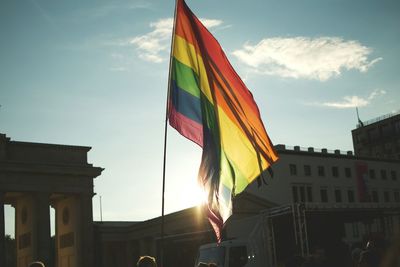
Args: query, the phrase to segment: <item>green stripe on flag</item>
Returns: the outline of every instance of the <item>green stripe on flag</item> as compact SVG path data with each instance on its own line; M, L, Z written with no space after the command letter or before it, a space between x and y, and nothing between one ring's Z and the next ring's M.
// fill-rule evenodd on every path
M197 74L189 67L177 60L177 59L173 58L172 66L172 79L176 81L179 88L183 89L184 90L194 96L198 98L200 98L200 94L199 81Z

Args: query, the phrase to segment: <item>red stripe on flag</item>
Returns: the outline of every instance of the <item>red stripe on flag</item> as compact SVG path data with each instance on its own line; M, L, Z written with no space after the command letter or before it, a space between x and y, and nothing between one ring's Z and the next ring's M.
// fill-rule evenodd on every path
M209 221L215 232L218 244L219 243L220 243L222 239L222 234L221 232L223 228L223 221L221 217L213 212L208 205L207 209L207 213Z

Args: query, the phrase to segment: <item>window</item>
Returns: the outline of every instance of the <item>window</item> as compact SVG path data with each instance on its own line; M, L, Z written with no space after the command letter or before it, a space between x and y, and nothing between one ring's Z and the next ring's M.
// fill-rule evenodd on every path
M387 179L387 175L386 170L381 170L381 176L382 180L386 180Z
M300 196L300 200L301 202L305 202L306 195L305 194L305 190L304 186L299 186Z
M325 170L323 166L318 166L318 176L322 176L321 177L325 176Z
M391 179L393 180L397 180L397 175L396 171L392 170L391 173Z
M302 184L298 184L300 185L293 185L292 188L292 194L293 202L311 202L313 201L312 188L310 185Z
M335 189L334 193L335 195L335 201L339 203L342 202L342 197L340 189Z
M346 167L345 170L345 174L346 178L350 178L352 176L351 169L351 168Z
M390 195L388 191L384 191L384 202L390 202Z
M296 186L292 186L292 194L293 202L295 203L299 202L297 187Z
M396 202L400 202L400 192L398 191L394 191L394 201Z
M312 202L313 200L312 188L311 186L307 186L307 200L308 202Z
M393 216L388 216L387 218L387 222L388 230L389 234L393 234L393 227L394 229L393 224Z
M394 123L395 132L398 134L400 134L400 120L396 121Z
M220 266L224 266L225 264L225 257L226 251L225 247L220 246L218 247L212 247L200 250L199 253L197 262L212 262L216 263Z
M338 167L337 166L333 166L332 169L332 176L334 177L338 177L339 176Z
M350 203L354 203L355 202L355 198L354 191L350 189L347 191L348 198L348 202Z
M311 166L309 165L304 165L304 175L307 176L311 176Z
M379 202L378 192L375 190L371 192L372 196L372 202L376 202L375 203Z
M375 179L376 178L375 174L375 170L374 169L370 169L369 171L369 175L370 179Z
M327 190L326 188L322 188L321 190L320 188L320 192L321 202L325 202L324 203L328 202L328 197Z
M387 154L392 154L392 152L394 152L394 147L392 143L390 142L386 143L384 145L384 153ZM392 149L393 147L393 150Z
M295 176L293 175L297 175L297 168L295 164L291 164L289 165L290 171L290 175Z
M353 237L359 237L359 231L358 224L357 222L353 222L352 225Z

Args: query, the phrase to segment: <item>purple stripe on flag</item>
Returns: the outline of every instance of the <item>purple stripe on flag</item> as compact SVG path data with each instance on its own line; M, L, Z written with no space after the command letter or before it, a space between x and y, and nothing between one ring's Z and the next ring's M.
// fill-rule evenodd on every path
M203 126L197 122L194 121L188 118L182 114L176 111L175 107L171 104L169 118L169 122L171 126L177 130L177 131L190 140L191 140L196 143L202 147L203 145Z

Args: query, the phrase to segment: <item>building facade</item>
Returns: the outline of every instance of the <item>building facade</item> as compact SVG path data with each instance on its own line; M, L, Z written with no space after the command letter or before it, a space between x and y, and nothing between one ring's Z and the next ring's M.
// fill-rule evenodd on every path
M374 159L355 156L352 151L346 151L293 147L278 144L276 148L280 158L273 166L273 178L266 179L266 185L260 185L256 182L252 183L243 194L234 199L234 214L227 222L227 236L246 238L248 230L229 223L239 220L250 225L254 224L253 217L266 209L298 203L303 203L317 212L307 211L308 231L310 239L322 239L322 235L327 235L329 240L341 240L349 244L360 242L370 233L383 233L388 238L396 233L400 233L400 195L400 161L392 159ZM161 217L143 222L96 222L97 251L101 252L97 266L131 266L139 255L150 254L160 259L160 229ZM164 249L164 266L192 266L199 246L209 242L215 242L215 237L204 213L196 207L167 215L165 219L166 231ZM292 231L291 224L287 230ZM316 230L315 223L320 226Z
M148 255L155 256L159 262L163 260L163 266L194 266L195 260L200 246L207 243L216 242L216 238L208 220L204 207L198 206L165 215L164 220L164 235L161 239L161 228L162 218L158 217L146 221L138 222L95 222L96 266L106 267L111 266L119 267L128 266L134 266L140 255ZM264 198L260 198L248 193L243 193L236 198L233 209L234 214L229 220L234 219L234 220L256 215L261 211L275 206L275 204L268 201ZM229 235L225 231L224 235Z
M359 212L361 208L365 216L360 219L353 219L344 226L343 238L348 243L360 242L370 233L382 233L388 238L394 233L400 233L400 223L399 212L394 216L387 215L394 211L400 211L400 160L363 157L356 156L350 151L346 151L308 148L290 147L283 145L277 145L276 149L280 158L278 162L272 166L273 177L267 180L268 185L259 187L253 182L246 191L261 197L265 197L270 201L282 205L300 202L322 208L329 207L337 209L342 208ZM369 214L368 210L382 211L382 213Z
M165 266L192 266L199 246L216 240L204 212L197 207L184 210L164 216L165 231L163 240L161 236L161 217L141 222L92 222L93 179L102 173L102 169L87 163L88 147L28 143L12 141L0 133L0 225L4 225L4 204L11 204L15 207L16 221L16 247L18 267L34 259L43 259L50 263L50 241L49 205L56 210L55 265L60 267L87 266L133 266L140 255L147 254L164 259ZM234 199L234 214L230 220L250 218L264 210L294 203L301 203L310 208L307 219L319 223L322 229L308 229L309 235L318 237L329 232L333 235L339 234L343 241L349 244L359 242L372 233L382 234L388 239L400 233L400 114L392 114L361 125L352 131L355 153L347 151L294 147L279 145L275 147L280 158L272 167L273 178L266 171L258 182L254 182L240 195ZM4 243L4 227L0 227L0 266L5 262ZM228 237L238 236L242 229L230 227L228 220L226 233ZM336 235L329 240L337 240ZM38 223L37 217L43 218ZM322 221L327 221L322 228Z
M10 204L15 210L15 241L16 266L21 267L28 266L31 261L42 261L47 266L70 267L94 267L93 220L92 214L93 180L100 175L103 169L88 163L87 157L90 147L60 145L13 141L4 134L0 134L0 266L6 266L5 232L4 227L5 223L4 204ZM50 207L55 209L55 235L52 239L50 232Z
M252 184L247 191L261 197L266 197L270 201L282 205L294 202L311 202L332 204L369 202L378 203L400 203L400 160L371 158L355 156L350 150L345 152L338 150L330 151L326 149L302 148L296 146L292 148L277 144L276 148L280 158L272 167L274 175L268 182L267 186L258 187L257 184Z
M363 157L372 157L385 158L400 159L400 112L385 115L362 123L361 120L356 129L352 130L353 143L355 155Z

